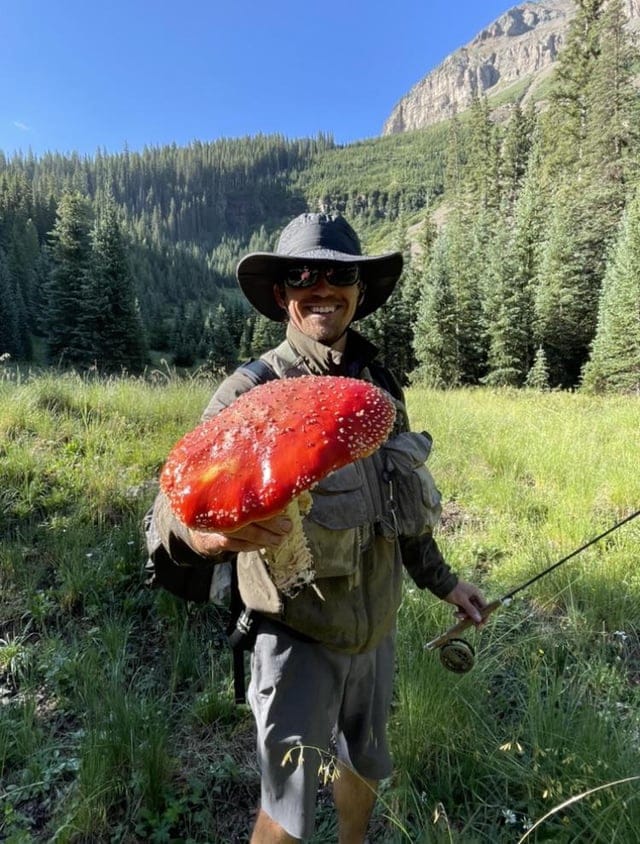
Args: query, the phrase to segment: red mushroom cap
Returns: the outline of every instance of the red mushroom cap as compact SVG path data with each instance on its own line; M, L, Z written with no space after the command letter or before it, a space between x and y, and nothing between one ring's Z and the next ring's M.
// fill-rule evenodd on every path
M367 382L351 378L327 376L303 376L267 382L243 394L230 406L183 437L171 451L159 480L175 514L189 527L207 530L236 530L251 522L266 519L282 511L289 502L332 471L374 452L388 437L395 418L395 405L386 392Z

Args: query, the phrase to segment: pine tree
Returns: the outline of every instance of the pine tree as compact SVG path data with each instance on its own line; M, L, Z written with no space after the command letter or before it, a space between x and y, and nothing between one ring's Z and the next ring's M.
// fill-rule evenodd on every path
M6 259L9 281L9 294L16 320L14 357L21 360L29 360L32 356L31 331L31 323L26 298L26 283L30 278L27 254L22 254L22 240L24 229L23 223L19 219L10 227Z
M85 306L85 287L91 259L90 230L90 212L88 203L78 192L63 194L58 207L56 222L50 238L52 267L46 286L47 303L46 307L47 315L46 319L48 352L50 360L59 363L84 365L88 359L87 338L83 334L79 321Z
M173 362L175 366L184 367L192 367L196 362L198 351L204 331L204 318L200 308L187 308L184 302L181 302L174 317L173 332L171 343L171 351L173 355Z
M406 383L409 374L414 368L416 363L413 353L413 330L415 315L406 287L413 273L411 249L405 219L401 218L393 243L393 249L402 253L404 262L402 275L385 305L366 317L358 326L359 330L377 346L380 360L391 370L402 383Z
M532 144L535 121L535 107L531 104L525 112L517 102L510 117L502 143L499 164L499 183L504 215L506 211L511 211L515 205L526 177Z
M571 387L577 385L582 367L588 355L589 346L594 334L602 255L591 238L591 227L594 221L583 204L573 185L568 185L565 192L557 194L550 216L548 238L541 259L539 278L535 301L536 339L546 350L552 385Z
M543 348L539 347L535 355L533 364L527 375L525 386L531 389L542 391L550 389L549 374L545 353Z
M14 297L14 288L10 274L7 260L4 251L0 248L0 356L7 354L14 358L19 356L21 345L19 337L18 318Z
M85 282L85 306L80 323L87 339L85 346L95 358L100 369L108 371L141 371L145 365L147 350L143 327L137 305L127 252L113 200L108 198L96 220L92 235L92 249L91 268Z
M518 273L513 234L504 226L496 231L491 244L487 272L487 290L485 300L485 316L486 330L489 342L487 361L488 373L481 379L484 384L495 386L521 386L529 368L530 316L531 302L526 283Z
M425 278L425 291L419 310L415 327L414 348L417 365L411 376L411 382L422 383L435 387L456 387L463 381L458 340L458 320L455 297L451 283L447 236L446 232L442 232L435 243L431 262Z
M583 158L587 121L587 93L599 50L598 31L604 0L577 0L576 14L571 22L567 38L567 42L560 55L552 77L549 106L541 118L544 169L546 179L552 182L558 177L569 173L580 167Z
M635 63L638 53L631 43L623 0L607 0L597 24L598 49L585 93L586 112L585 133L585 156L589 164L598 175L597 179L605 188L617 219L624 200L624 184L637 173L640 107L634 83Z
M253 342L253 336L257 319L257 314L252 310L247 316L245 320L239 346L239 356L240 360L246 360L252 358Z
M205 327L199 352L200 356L206 359L207 367L216 372L220 371L227 372L237 364L237 348L231 332L228 313L224 305L219 304L212 313L209 313L205 322Z
M31 333L36 330L37 320L37 304L36 293L38 281L38 273L41 265L38 235L31 219L24 220L18 216L11 227L7 254L7 258L15 289L14 293L18 310L21 357L25 359L31 359L32 355Z
M629 391L640 392L640 190L638 190L625 215L618 240L604 279L599 307L597 328L591 351L591 356L584 370L583 385L586 389L597 391Z
M275 322L260 314L257 314L252 335L251 354L252 357L257 357L272 348L280 344L285 336L286 324Z
M468 204L475 210L497 209L499 202L498 187L499 183L498 172L499 164L498 149L494 127L491 121L487 98L475 98L470 109L470 116L465 149L469 152L464 171L464 193Z

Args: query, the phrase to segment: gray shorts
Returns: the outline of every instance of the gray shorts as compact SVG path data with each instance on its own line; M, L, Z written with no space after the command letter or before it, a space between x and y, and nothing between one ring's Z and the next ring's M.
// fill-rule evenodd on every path
M332 737L336 738L337 756L363 777L376 780L389 776L392 769L386 734L386 727L392 694L394 661L394 634L389 634L376 649L365 654L349 655L336 653L319 644L301 641L288 635L283 628L264 620L261 624L251 662L251 680L247 696L257 724L258 757L262 775L261 808L291 836L302 839L309 838L313 832L320 769L335 762L329 752Z

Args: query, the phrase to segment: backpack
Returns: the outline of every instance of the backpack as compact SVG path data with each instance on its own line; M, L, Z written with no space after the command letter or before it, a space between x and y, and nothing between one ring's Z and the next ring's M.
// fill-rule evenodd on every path
M216 570L225 564L203 562L200 557L193 565L178 564L174 561L169 552L162 543L154 525L152 507L144 516L143 527L149 556L145 565L146 585L152 588L161 588L186 601L204 605L211 602ZM244 654L251 651L255 642L260 615L254 610L250 610L243 604L238 587L236 564L235 558L230 564L230 581L228 595L230 618L226 631L228 643L232 649L235 703L246 703ZM368 367L376 383L398 400L403 400L402 390L390 371L377 362L371 362ZM259 359L244 364L239 368L248 373L256 385L278 378L277 373L265 360Z

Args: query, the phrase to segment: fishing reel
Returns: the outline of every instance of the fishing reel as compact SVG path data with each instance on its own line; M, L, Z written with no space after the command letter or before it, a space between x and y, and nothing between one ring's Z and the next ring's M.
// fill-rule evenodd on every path
M456 638L452 638L439 647L440 655L440 662L449 671L460 674L466 673L472 669L475 663L475 651L471 644L464 639Z
M475 651L471 644L467 641L456 636L474 624L470 618L464 618L458 622L442 634L425 645L425 650L439 650L441 663L447 670L459 674L464 674L471 670L475 663ZM500 599L492 602L483 607L480 611L482 618L485 619L500 606L504 603L506 599Z

